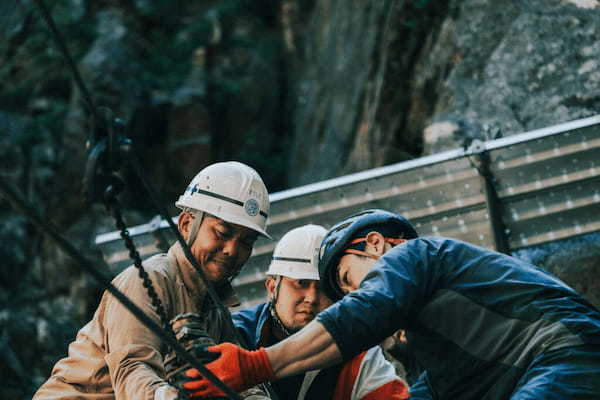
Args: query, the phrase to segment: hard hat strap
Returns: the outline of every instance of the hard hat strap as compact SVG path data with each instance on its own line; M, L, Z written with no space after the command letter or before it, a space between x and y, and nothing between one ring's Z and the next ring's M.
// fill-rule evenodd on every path
M279 295L280 285L281 287L281 282L283 278L281 275L274 276L276 281L275 286L274 295L271 301L272 304L275 304L277 301Z
M285 337L289 337L293 332L286 328L276 311L276 305L282 280L283 280L283 276L279 275L275 277L276 281L275 292L274 290L274 295L269 305L270 312L274 325L274 329L279 331L279 333Z
M192 218L192 222L187 240L187 245L191 248L198 234L204 216L204 212L203 212L189 209L185 211L188 212Z
M379 259L380 256L355 249L349 248L342 251L347 254L351 254L368 257L374 259ZM407 241L406 239L394 238L384 238L384 241L393 245L394 246L403 243ZM354 239L348 243L348 247L359 243L366 242L366 237Z
M343 251L347 254L352 254L356 255L363 256L374 259L378 259L381 257L380 256L362 251L354 249L347 249Z

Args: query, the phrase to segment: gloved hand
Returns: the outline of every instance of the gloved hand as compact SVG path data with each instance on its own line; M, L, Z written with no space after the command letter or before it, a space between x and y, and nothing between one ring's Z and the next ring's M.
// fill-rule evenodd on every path
M208 347L209 353L220 353L220 357L204 366L236 392L240 392L254 386L259 383L275 379L274 373L271 366L265 349L261 348L255 351L249 351L230 343L224 343L214 346ZM197 369L191 368L183 373L190 380L182 385L189 397L210 397L224 396L223 392L207 379L203 377Z

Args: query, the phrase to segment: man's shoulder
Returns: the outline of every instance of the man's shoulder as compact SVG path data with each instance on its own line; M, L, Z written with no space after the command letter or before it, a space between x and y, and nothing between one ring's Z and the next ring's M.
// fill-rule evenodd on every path
M148 258L141 263L145 272L152 278L175 279L175 272L172 266L173 261L169 255L165 253L160 253ZM131 265L115 277L115 283L128 281L134 279L139 279L139 270L135 265Z
M423 246L433 248L451 247L455 246L459 247L464 246L475 246L472 244L455 238L440 236L426 236L408 240L406 243L410 246Z
M232 313L232 318L235 326L243 337L248 346L252 349L256 348L259 344L261 340L261 334L268 315L268 303L262 303L255 306L236 311Z
M390 259L401 258L406 257L410 258L415 257L442 257L459 258L463 256L472 256L478 254L484 254L493 253L489 250L468 242L453 238L438 236L432 236L430 237L421 237L409 240L405 243L396 246L384 255L385 258Z
M268 307L269 303L261 303L254 306L238 310L232 313L232 317L235 325L238 326L245 326L251 323L257 324L261 316L265 312L267 307Z
M161 274L168 274L172 273L172 265L174 262L174 258L166 253L161 253L153 256L143 261L143 265L146 270L150 272L155 272Z

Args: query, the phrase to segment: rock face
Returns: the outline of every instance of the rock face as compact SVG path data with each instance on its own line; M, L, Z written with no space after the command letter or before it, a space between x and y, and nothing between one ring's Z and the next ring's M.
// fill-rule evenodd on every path
M600 9L597 2L554 1L531 1L526 3L511 1L490 2L484 1L454 1L437 36L439 40L419 62L424 65L432 65L437 69L445 69L446 73L438 84L438 99L431 115L427 116L430 134L435 134L437 123L456 120L495 127L505 136L596 114L600 103L600 66L596 59L600 46L595 37L595 28L600 21ZM426 142L431 151L440 149L432 139Z
M420 9L411 2L387 1L373 2L327 0L317 2L308 19L309 23L303 32L304 37L302 57L296 60L295 70L294 129L295 136L288 176L291 185L302 184L399 161L420 155L422 148L421 130L423 121L430 113L431 101L417 104L413 101L413 81L418 75L416 60L422 51L423 44L441 22L446 9L442 1Z
M298 66L295 123L295 144L289 174L290 183L300 184L398 161L414 156L461 146L464 137L509 135L595 114L600 104L600 64L595 57L600 47L594 32L600 21L600 8L597 1L530 1L525 3L511 0L492 1L480 0L400 2L346 2L326 0L316 3L305 32L305 57Z

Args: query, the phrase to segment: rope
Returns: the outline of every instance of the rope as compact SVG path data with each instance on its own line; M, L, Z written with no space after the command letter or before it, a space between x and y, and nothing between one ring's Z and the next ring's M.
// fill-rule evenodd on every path
M53 38L67 62L67 64L73 75L77 86L81 92L85 103L89 111L97 122L101 123L103 120L99 114L91 95L87 89L82 78L70 53L46 5L43 0L35 0L36 3L42 14L42 16L49 28ZM94 143L100 138L94 137Z

